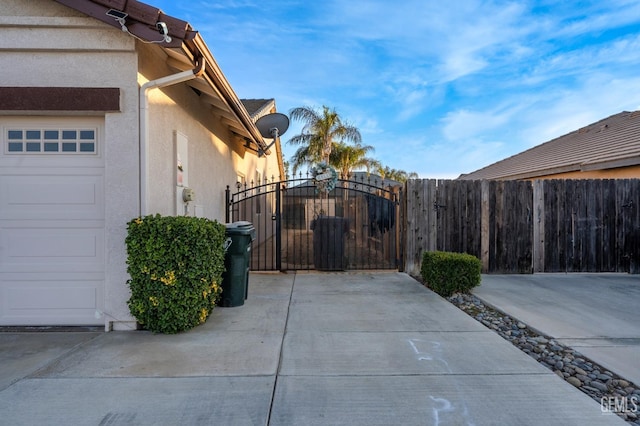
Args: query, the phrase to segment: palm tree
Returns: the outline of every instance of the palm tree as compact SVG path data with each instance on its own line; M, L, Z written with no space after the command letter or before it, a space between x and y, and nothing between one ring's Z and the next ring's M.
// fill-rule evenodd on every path
M343 179L347 179L350 174L354 169L365 168L369 172L375 168L380 167L380 163L378 161L367 156L368 153L375 150L373 146L367 145L362 145L358 143L351 145L340 142L335 145L332 150L329 164L338 170Z
M418 173L412 172L407 172L403 170L394 169L387 166L382 167L380 166L377 170L378 174L384 179L388 179L397 181L403 183L410 179L415 179L419 177Z
M290 119L302 121L304 125L301 133L292 137L287 143L301 146L292 157L294 174L302 164L310 164L323 161L329 164L331 153L335 144L345 141L353 142L357 144L361 143L361 136L359 130L355 127L345 123L334 109L323 106L321 112L309 107L298 107L290 110Z
M309 151L309 146L300 146L296 151L291 158L292 173L294 177L300 168L304 165L310 165L318 162L314 156L310 155Z

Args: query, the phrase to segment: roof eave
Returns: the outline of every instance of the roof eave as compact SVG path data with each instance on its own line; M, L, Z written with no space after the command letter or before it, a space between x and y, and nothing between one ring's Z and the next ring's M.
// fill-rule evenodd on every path
M583 163L581 166L581 171L591 171L609 169L628 167L640 165L640 154L635 156L625 158L621 158L613 160L597 162Z
M266 149L267 145L254 122L227 80L201 36L197 33L194 39L185 44L191 50L195 48L201 57L205 60L207 64L205 72L216 85L240 122L248 131L251 136L252 142L262 149Z
M159 9L137 1L115 0L54 0L57 2L119 29L125 28L132 35L148 42L161 42L163 47L180 47L184 41L193 39L197 32L192 29L188 22L173 17L165 14ZM156 26L158 22L165 22L171 41L164 41ZM112 9L127 14L123 25L114 17L107 15L108 11Z

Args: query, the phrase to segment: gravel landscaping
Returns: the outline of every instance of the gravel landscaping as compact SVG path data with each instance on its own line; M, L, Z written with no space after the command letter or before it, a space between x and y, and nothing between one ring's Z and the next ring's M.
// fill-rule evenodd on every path
M460 309L487 327L493 330L546 367L553 371L559 376L591 397L602 406L602 401L612 407L623 401L628 404L628 410L617 414L634 426L640 426L640 413L633 412L640 408L633 405L640 406L640 387L614 374L573 349L563 345L551 337L542 335L521 322L491 307L487 306L477 297L469 294L455 294L447 299Z

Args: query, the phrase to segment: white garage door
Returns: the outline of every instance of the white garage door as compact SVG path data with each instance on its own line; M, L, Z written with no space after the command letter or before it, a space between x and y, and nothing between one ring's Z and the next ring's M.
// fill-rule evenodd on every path
M92 325L105 324L100 315L103 309L105 252L104 201L103 119L70 117L54 118L32 118L4 117L0 120L2 144L0 159L0 325Z

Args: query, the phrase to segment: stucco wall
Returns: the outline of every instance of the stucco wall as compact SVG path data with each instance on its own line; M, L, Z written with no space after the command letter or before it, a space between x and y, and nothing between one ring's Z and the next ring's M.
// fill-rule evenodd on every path
M120 87L122 112L103 114L105 126L104 154L105 158L105 222L106 240L104 321L128 324L133 320L126 305L129 293L126 283L127 279L124 244L127 221L139 214L138 163L138 115L137 58L134 40L120 31L50 0L1 0L0 5L0 66L3 86ZM34 115L27 112L21 113L25 116Z

